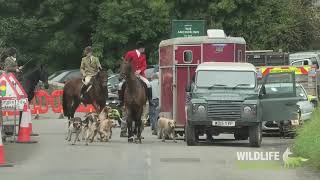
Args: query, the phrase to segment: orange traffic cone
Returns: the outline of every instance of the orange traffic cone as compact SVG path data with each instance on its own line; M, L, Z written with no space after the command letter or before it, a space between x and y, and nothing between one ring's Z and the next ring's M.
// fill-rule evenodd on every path
M0 167L11 167L14 165L6 163L4 149L2 141L2 137L1 130L3 128L0 128Z
M37 143L37 141L31 141L30 135L31 131L29 125L29 124L31 121L31 113L32 112L28 111L28 106L26 103L24 106L24 109L22 113L21 122L18 135L17 143Z

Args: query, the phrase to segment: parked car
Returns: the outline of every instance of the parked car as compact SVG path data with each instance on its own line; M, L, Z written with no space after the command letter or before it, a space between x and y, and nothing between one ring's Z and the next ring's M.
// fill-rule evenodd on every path
M82 75L79 69L74 69L72 70L67 70L63 71L58 75L54 77L51 79L50 80L51 82L64 83L69 80L76 78L78 78L82 77Z
M59 70L61 71L57 71L51 74L48 78L49 82L51 80L62 73L68 70Z
M314 109L314 104L308 100L308 95L306 91L302 85L301 84L297 84L296 87L296 93L297 97L300 97L300 99L297 103L298 107L299 105L300 120L303 122L308 120L311 119L311 115ZM276 121L267 121L263 122L262 127L264 132L279 132L279 122L275 120ZM276 92L283 91L280 89L286 89L291 87L287 84L283 83L276 83L274 84L269 84L264 87L267 89L267 90Z
M262 82L261 90L258 95L257 76L256 67L249 63L215 62L206 62L199 65L196 70L195 83L189 85L185 88L187 95L184 99L186 101L187 120L185 128L185 139L188 145L196 145L198 140L198 136L203 134L216 135L227 133L234 134L235 140L245 140L249 138L249 144L253 147L260 147L262 139L262 122L271 119L278 120L294 118L296 110L296 104L298 99L293 93L294 89L287 88L283 91L277 91L275 92L269 91L264 87L273 84L273 79L280 77L287 80L288 84L295 88L294 77L292 73L271 73L265 77L263 84Z
M150 80L151 80L151 79L153 75L154 74L158 72L159 72L159 66L158 65L154 65L154 66L145 70L145 74L147 79Z
M294 63L296 63L297 60L301 60L305 61L303 60L308 59L312 62L312 65L316 65L317 67L318 68L319 68L320 60L320 54L315 52L297 52L299 53L294 53L289 55L289 61L291 65Z
M109 92L117 92L120 81L119 80L119 74L115 74L111 75L109 78L108 76L108 81L107 85L108 83L108 88Z

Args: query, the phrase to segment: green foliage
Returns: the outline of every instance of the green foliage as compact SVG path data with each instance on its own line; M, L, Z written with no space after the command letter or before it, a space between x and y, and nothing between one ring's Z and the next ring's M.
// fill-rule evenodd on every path
M298 51L310 49L312 39L318 39L319 35L320 17L316 9L311 6L311 0L216 0L91 0L0 0L0 40L4 42L5 46L15 46L19 51L18 59L22 64L30 58L35 59L30 65L43 61L49 62L51 69L79 68L83 48L89 45L93 45L95 53L101 60L103 66L115 69L119 63L121 57L127 51L134 48L138 41L144 42L147 47L148 63L156 63L158 56L157 48L160 41L169 38L171 19L202 19L207 21L207 28L223 28L230 36L242 36L247 40L248 49L269 49L289 51Z
M120 61L120 57L127 51L136 47L136 43L140 41L145 43L148 51L152 53L157 47L160 40L166 37L169 31L168 27L170 22L169 9L164 0L151 0L128 1L122 0L124 1L105 1L99 5L98 14L97 25L92 37L92 39L98 55L103 58L103 64L113 67L117 66L117 61Z
M320 150L319 152L320 146L320 135L319 131L320 127L320 111L318 108L313 114L312 118L309 122L305 123L303 127L298 133L298 135L294 143L294 147L293 150L296 155L299 156L310 159L306 162L317 168L320 169Z

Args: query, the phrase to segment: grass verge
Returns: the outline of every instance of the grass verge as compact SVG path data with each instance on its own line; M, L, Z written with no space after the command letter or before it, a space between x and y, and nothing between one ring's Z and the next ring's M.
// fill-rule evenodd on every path
M304 124L302 128L298 130L298 135L295 140L293 147L293 151L295 155L303 157L309 159L306 163L320 170L320 110L319 108L314 111L314 112L311 119Z

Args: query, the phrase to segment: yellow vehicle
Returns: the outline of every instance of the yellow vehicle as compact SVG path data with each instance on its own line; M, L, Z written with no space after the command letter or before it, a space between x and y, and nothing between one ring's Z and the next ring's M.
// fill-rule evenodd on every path
M319 85L320 75L319 70L317 70L317 67L308 65L309 66L263 66L257 67L257 71L258 77L260 80L265 76L270 73L289 72L295 72L296 83L302 85L307 92L308 96L308 100L314 104L316 107L319 98L320 84Z

